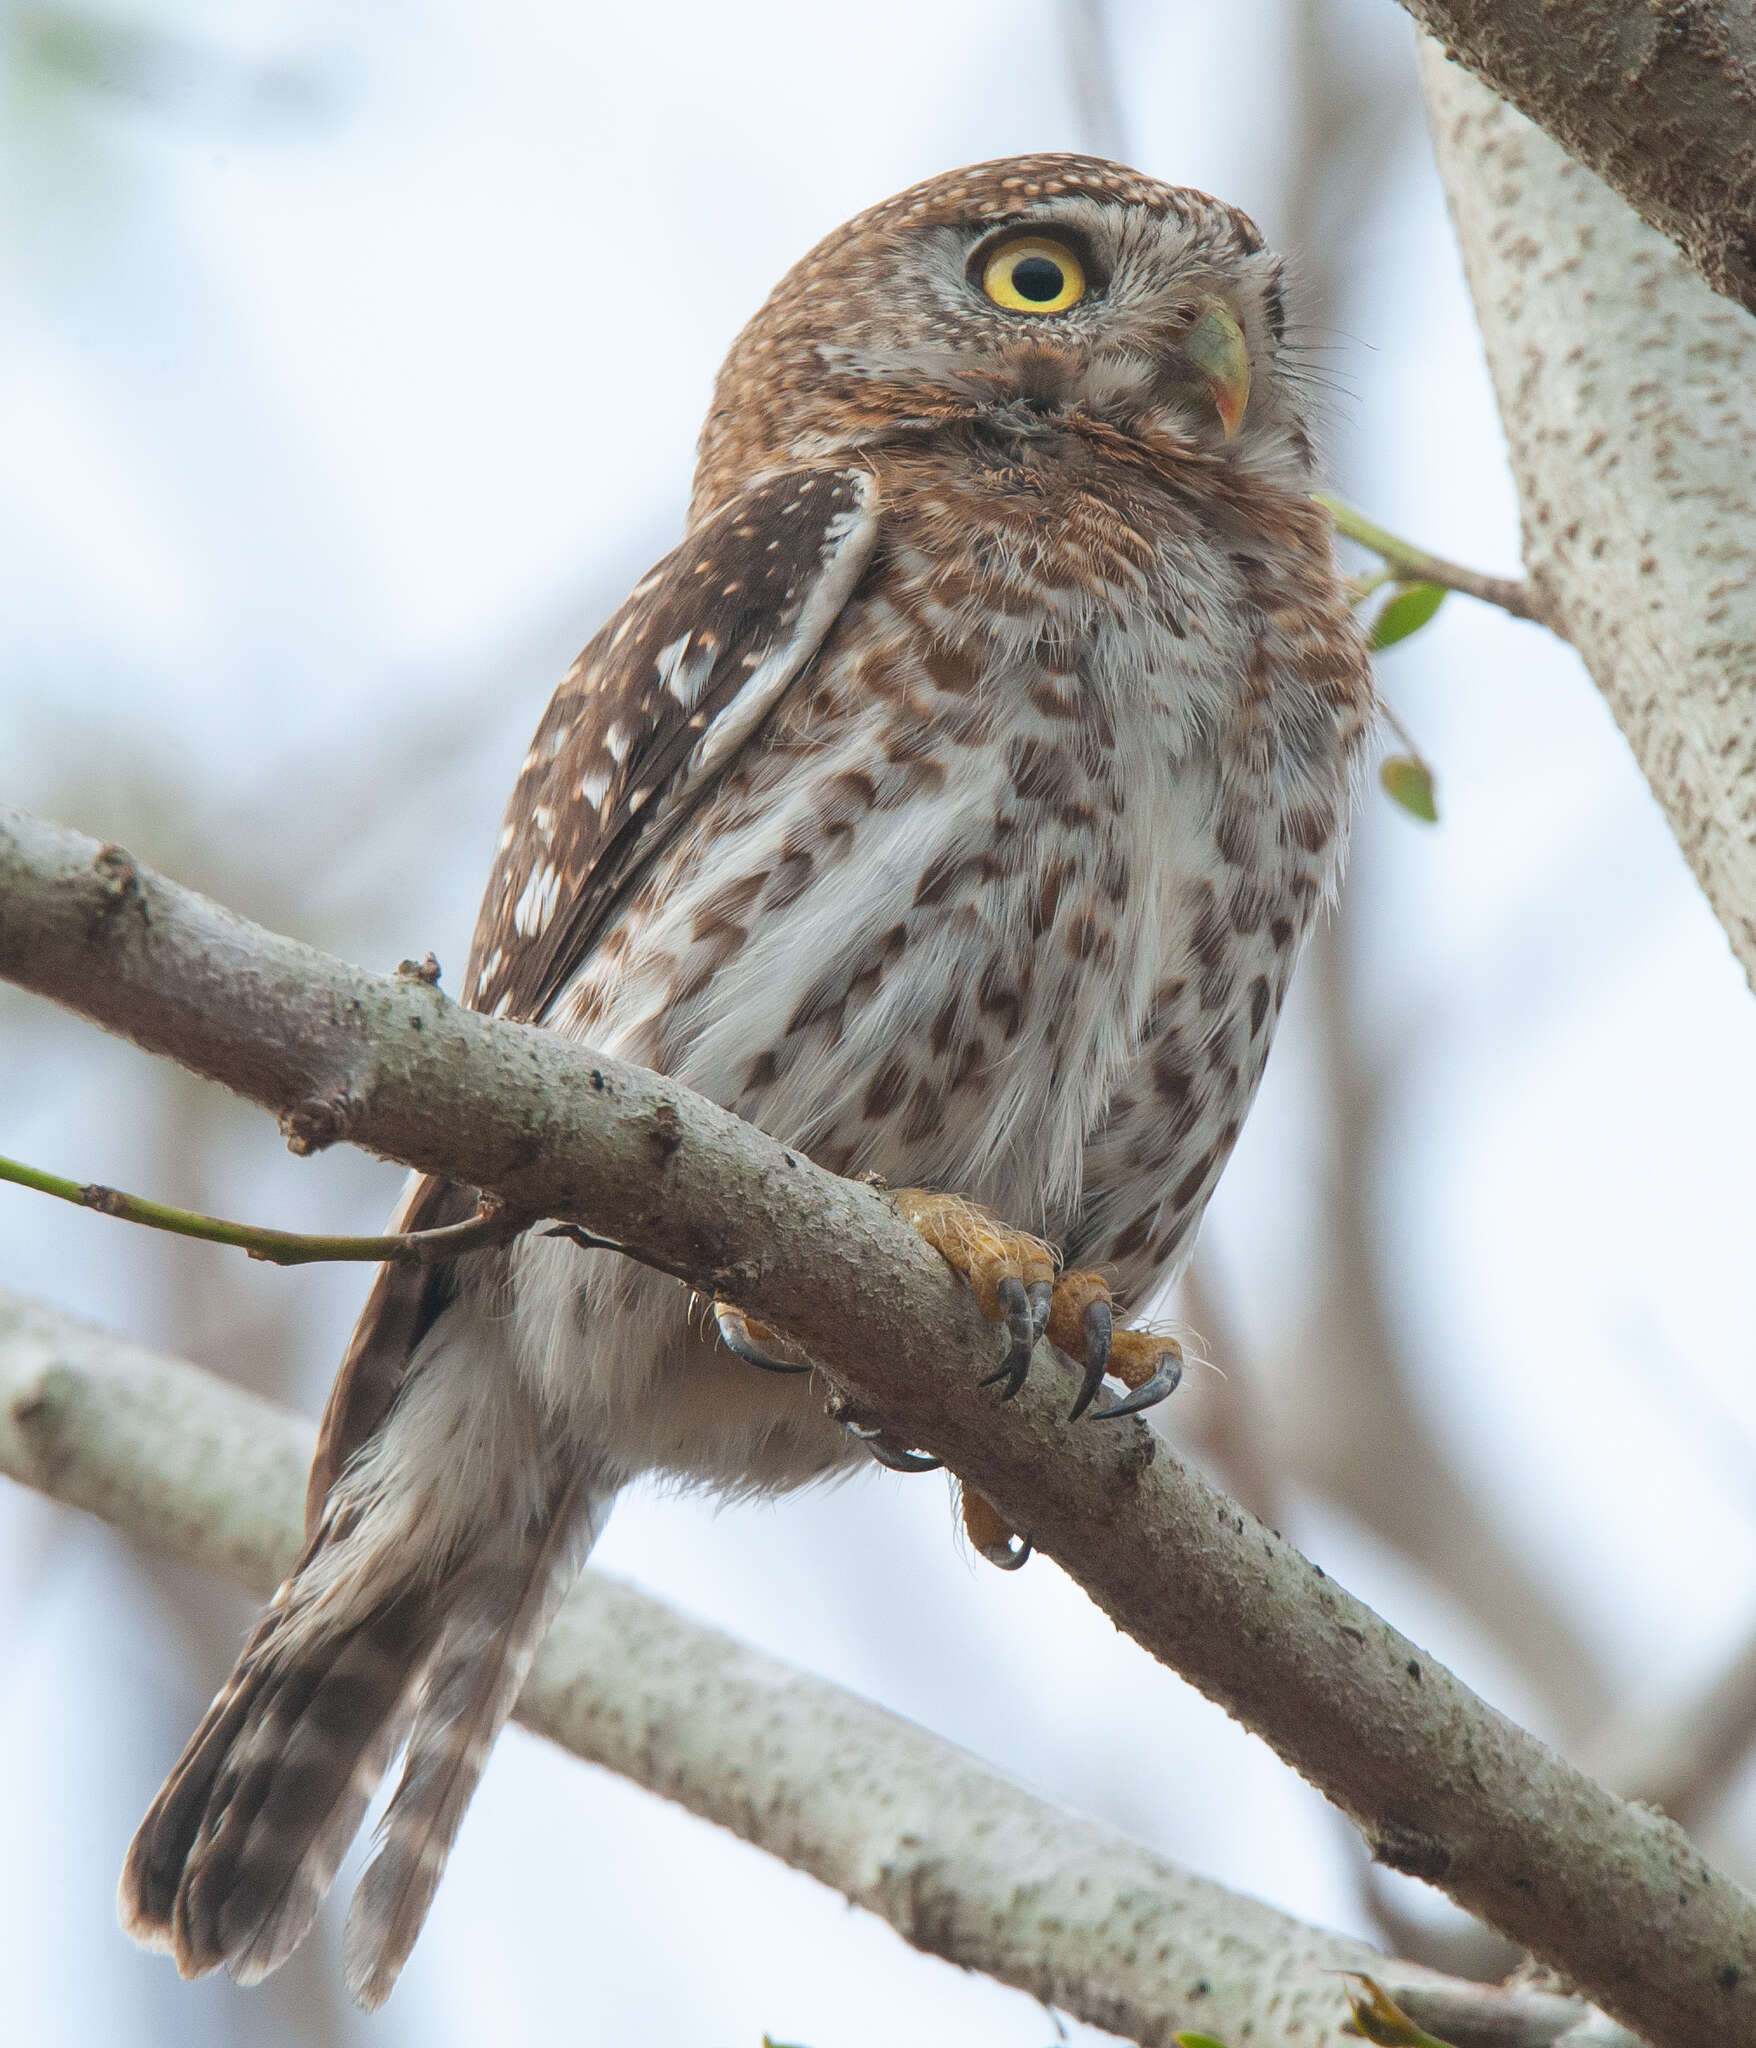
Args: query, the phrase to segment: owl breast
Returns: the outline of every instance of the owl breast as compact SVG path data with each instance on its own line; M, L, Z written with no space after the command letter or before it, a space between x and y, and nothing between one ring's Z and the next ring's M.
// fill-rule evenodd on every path
M1127 513L1083 485L1045 490L1040 473L943 480L927 464L885 475L886 544L815 666L636 899L613 940L578 980L556 1019L612 1051L671 1073L835 1169L960 1190L1052 1235L1124 1239L1122 1259L1157 1274L1169 1235L1186 1240L1253 1093L1296 945L1335 869L1346 792L1346 716L1320 710L1276 643L1277 597L1171 501L1148 494Z

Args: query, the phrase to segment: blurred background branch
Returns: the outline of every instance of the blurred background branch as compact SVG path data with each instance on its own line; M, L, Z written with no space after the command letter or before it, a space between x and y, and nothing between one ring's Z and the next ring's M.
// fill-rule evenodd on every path
M1325 1934L1179 1869L1115 1832L1038 1799L926 1732L689 1620L614 1579L589 1569L559 1616L521 1699L518 1718L580 1756L607 1765L812 1874L889 1921L906 1940L963 1967L985 1971L1151 2048L1165 2047L1192 2017L1230 2041L1337 2046L1352 2034L1341 1972L1366 1971L1414 2016L1461 2048L1543 2047L1563 2039L1637 2048L1636 2040L1573 1998L1447 1982L1341 1936ZM0 1468L203 1568L228 1572L265 1598L299 1552L309 1425L189 1367L126 1344L16 1295L0 1293Z

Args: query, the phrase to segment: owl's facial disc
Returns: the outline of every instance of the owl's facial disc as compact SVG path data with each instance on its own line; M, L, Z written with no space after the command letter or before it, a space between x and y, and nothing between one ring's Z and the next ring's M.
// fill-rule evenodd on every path
M1052 415L1087 407L1119 420L1171 415L1184 424L1216 423L1228 443L1239 433L1251 395L1252 361L1245 320L1226 283L1189 264L1186 245L1171 246L1161 224L1076 202L990 230L964 246L962 291L981 308L989 351L996 315L1000 324L998 385L1035 412ZM977 384L996 374L992 353L978 372L965 357L955 373Z

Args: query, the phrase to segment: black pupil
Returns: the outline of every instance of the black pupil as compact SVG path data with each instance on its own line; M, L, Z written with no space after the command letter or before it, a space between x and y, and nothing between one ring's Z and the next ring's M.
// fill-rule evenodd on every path
M1064 274L1059 264L1047 256L1031 255L1021 259L1012 269L1011 282L1016 293L1022 298L1035 303L1047 302L1060 296L1065 287Z

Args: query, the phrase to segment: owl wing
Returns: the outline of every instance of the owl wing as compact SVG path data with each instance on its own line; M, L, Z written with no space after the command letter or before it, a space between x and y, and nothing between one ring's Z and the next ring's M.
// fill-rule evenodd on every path
M579 656L543 716L514 790L466 967L463 1001L493 1015L541 1023L663 849L806 669L853 592L873 552L879 524L877 482L865 469L781 472L728 503L656 566ZM334 1475L382 1422L415 1347L456 1293L452 1267L381 1267L327 1405L307 1494L307 1525L314 1530ZM406 1193L393 1227L411 1231L463 1220L476 1211L473 1191L424 1175Z
M464 985L466 1004L493 1014L541 1022L662 849L809 663L861 576L877 536L876 485L868 471L786 472L733 501L656 567L584 651L550 702L511 798L502 844L480 913Z

